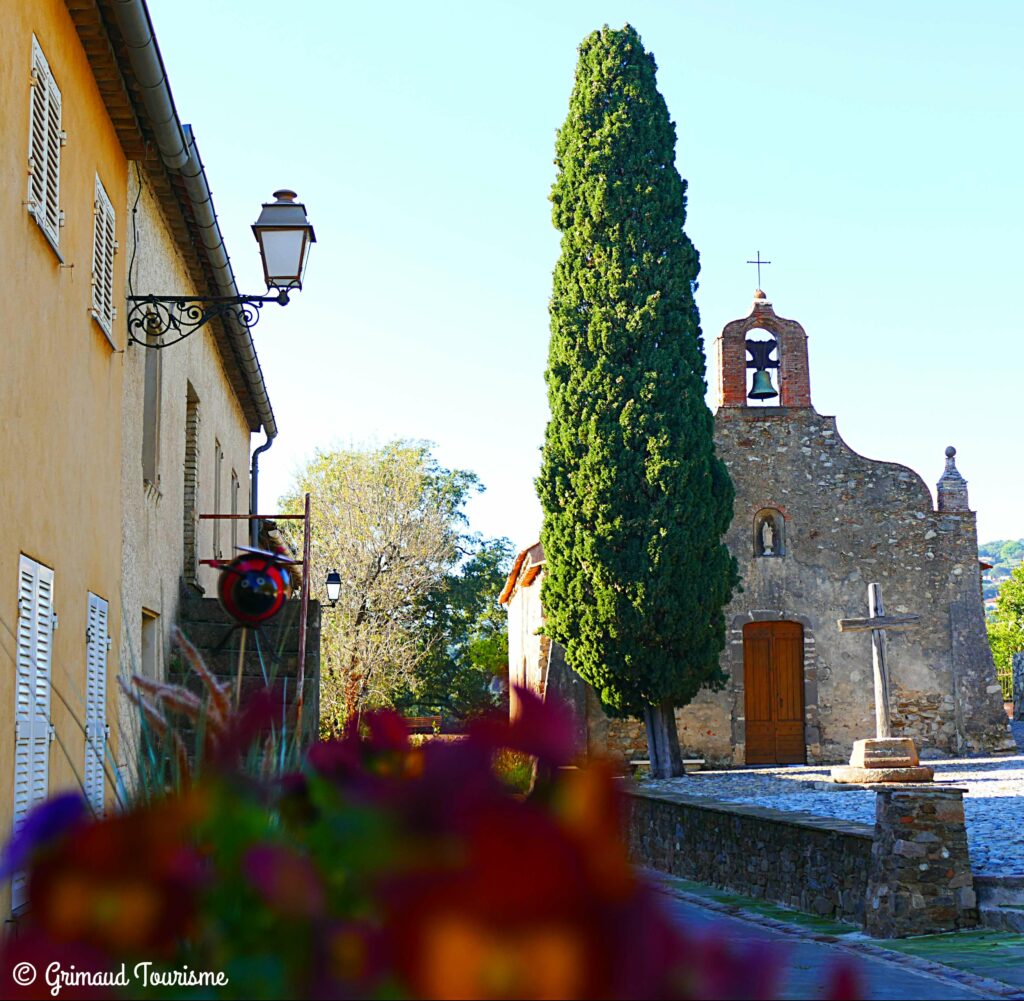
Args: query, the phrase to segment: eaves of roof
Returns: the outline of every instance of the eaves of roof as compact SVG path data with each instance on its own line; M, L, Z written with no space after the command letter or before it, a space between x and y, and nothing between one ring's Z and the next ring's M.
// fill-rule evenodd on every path
M119 29L114 7L120 0L65 0L101 95L125 155L140 164L158 200L174 240L184 260L191 280L200 294L215 296L224 294L202 232L196 220L196 207L188 192L183 175L166 164L159 153L154 124L147 113L142 88L133 71L127 44ZM241 406L251 432L262 428L276 435L276 424L249 330L243 325L215 320L209 327L233 390ZM189 132L172 113L184 136Z

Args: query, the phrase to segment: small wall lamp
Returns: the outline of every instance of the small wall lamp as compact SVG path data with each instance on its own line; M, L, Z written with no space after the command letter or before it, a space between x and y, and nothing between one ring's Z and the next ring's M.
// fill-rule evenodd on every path
M325 581L327 596L330 603L331 607L335 607L340 596L341 588L341 578L336 568L328 573Z

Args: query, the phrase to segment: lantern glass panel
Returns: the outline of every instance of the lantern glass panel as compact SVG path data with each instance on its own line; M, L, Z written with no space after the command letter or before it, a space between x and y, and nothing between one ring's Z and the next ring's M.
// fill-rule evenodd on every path
M269 286L283 288L300 286L306 234L302 229L262 229L259 233L261 247L264 260L265 277Z

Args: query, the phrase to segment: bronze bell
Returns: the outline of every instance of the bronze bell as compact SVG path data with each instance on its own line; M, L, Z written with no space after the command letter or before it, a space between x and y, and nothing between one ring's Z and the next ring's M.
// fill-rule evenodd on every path
M752 387L747 397L756 400L769 399L778 396L778 392L774 389L769 371L765 369L760 369L755 371L752 383Z

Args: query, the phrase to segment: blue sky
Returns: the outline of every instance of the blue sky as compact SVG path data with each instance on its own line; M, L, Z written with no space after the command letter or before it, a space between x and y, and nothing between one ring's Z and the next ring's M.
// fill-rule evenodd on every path
M245 292L262 289L258 254L249 227L273 189L292 186L306 204L318 236L304 289L284 311L268 305L254 334L281 432L261 461L263 497L280 494L313 447L408 438L433 440L442 463L474 470L488 489L469 509L473 528L526 545L536 540L541 518L533 488L546 416L547 304L558 243L548 204L555 131L565 117L580 39L602 24L634 23L659 64L659 85L678 128L678 169L689 182L688 232L701 253L699 304L707 349L725 322L748 313L756 274L745 262L759 250L770 261L762 281L779 314L799 320L808 331L813 402L820 413L836 415L845 440L864 455L909 464L932 486L942 472L944 447L955 444L983 539L1024 536L1024 480L1020 445L1022 217L1024 3L926 2L584 2L343 3L320 0L149 0L180 116L194 126L236 272Z

